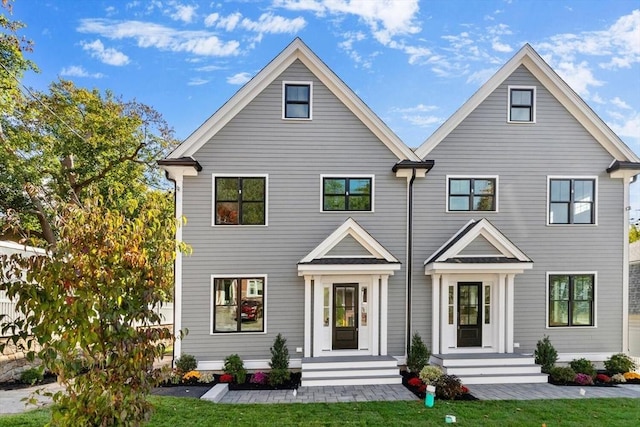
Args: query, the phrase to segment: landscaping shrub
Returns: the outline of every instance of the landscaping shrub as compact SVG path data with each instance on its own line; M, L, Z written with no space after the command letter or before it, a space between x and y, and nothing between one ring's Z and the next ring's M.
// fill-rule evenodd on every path
M618 353L613 355L604 362L605 369L607 373L611 375L619 373L623 373L633 371L636 367L636 366L632 359L626 355L622 353Z
M543 339L538 341L536 348L534 352L535 359L535 363L541 365L541 371L548 374L555 365L558 355L548 336L544 336Z
M192 370L183 375L183 378L182 378L184 382L193 383L198 382L200 379L200 374L197 370Z
M635 372L626 372L622 375L625 379L626 380L640 380L640 374L639 374Z
M550 370L549 374L553 382L564 384L569 383L574 381L576 373L571 367L565 366L555 366Z
M203 372L205 373L201 373L199 379L198 377L198 382L201 383L207 384L213 382L214 380L214 375L210 372Z
M279 333L276 338L273 345L270 349L272 357L269 363L271 370L269 374L269 384L273 386L281 385L282 384L290 379L289 364L289 353L286 344L286 339Z
M256 372L251 376L250 383L259 384L266 384L268 381L268 375L265 373L259 371L257 372Z
M438 378L433 385L436 387L436 397L441 399L448 400L453 400L458 396L462 394L462 384L459 378L454 375L449 375L445 374Z
M436 365L427 365L420 371L419 376L422 381L426 384L432 384L440 378L444 373L440 367Z
M423 381L420 378L414 377L410 379L407 382L409 386L415 387L419 387L423 385Z
M584 358L575 359L570 362L570 367L577 373L582 373L588 375L592 377L596 375L596 371L595 367L592 362Z
M188 354L183 353L180 358L176 360L176 366L181 372L186 373L197 369L197 362L195 356Z
M233 382L234 377L230 374L224 374L222 375L221 375L219 380L221 384L222 383L229 383Z
M611 382L611 378L607 375L603 374L597 374L596 377L596 381L607 384Z
M409 370L414 373L419 373L422 369L429 362L430 353L428 349L422 340L418 333L414 333L406 363Z
M589 375L581 373L578 373L574 379L574 382L580 385L593 385L593 377Z
M31 368L22 372L20 376L20 382L26 384L34 385L42 382L44 378L44 374L42 368Z
M224 372L227 374L232 375L238 384L242 384L246 381L246 377L247 373L244 367L243 361L238 354L233 354L225 358L224 365Z

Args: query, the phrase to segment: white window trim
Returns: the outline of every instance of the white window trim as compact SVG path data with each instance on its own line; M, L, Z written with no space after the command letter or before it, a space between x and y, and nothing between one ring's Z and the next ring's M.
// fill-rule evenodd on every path
M499 213L499 175L445 175L445 212L455 214L475 214L479 213L484 214L488 214ZM456 211L449 210L449 183L450 179L495 179L495 210L487 211L478 211L474 210L460 211L454 210Z
M351 213L366 214L375 212L375 175L369 174L320 174L320 201L319 206L321 214L322 213L334 214L339 213ZM367 178L371 179L371 209L367 211L338 210L335 211L331 210L324 210L324 191L323 184L324 178L357 178Z
M245 227L268 227L269 195L269 174L255 174L233 173L222 173L220 174L212 174L212 197L211 214L212 212L211 223L212 227L230 228ZM216 219L216 213L215 209L216 199L216 177L227 177L250 178L265 178L265 224L248 225L239 224L235 225L219 225L215 223Z
M313 81L282 81L282 119L289 121L311 121L313 117ZM285 117L286 107L286 85L305 85L309 86L309 116L310 117L306 118Z
M211 274L210 295L210 327L209 334L215 336L238 335L265 335L267 332L267 283L268 281L267 274ZM214 332L214 320L215 298L215 279L234 279L237 278L241 279L246 278L263 278L263 296L262 294L263 302L263 331L258 331L252 332L248 331L244 332Z
M599 195L598 176L562 175L564 176L556 175L547 175L546 198L546 225L553 227L593 227L598 225L598 201ZM595 194L593 207L594 211L594 224L577 224L573 223L563 224L550 223L550 181L553 179L594 180L594 188Z
M536 123L537 109L537 90L536 86L530 86L510 85L507 89L507 93L508 97L507 102L507 123L518 124L527 124ZM511 121L511 93L512 89L519 90L533 90L532 109L533 107L532 121Z
M564 330L568 329L572 330L587 329L596 329L598 316L597 317L598 306L597 302L598 284L598 276L596 271L552 271L546 273L545 314L546 319L545 321L546 329L553 330ZM551 327L549 324L549 294L550 276L553 275L594 275L593 308L593 326L557 326Z

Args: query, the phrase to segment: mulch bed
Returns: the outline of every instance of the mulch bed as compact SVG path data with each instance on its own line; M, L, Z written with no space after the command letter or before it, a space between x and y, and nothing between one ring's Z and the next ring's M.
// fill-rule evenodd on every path
M215 384L208 384L204 385L181 385L166 387L168 386L158 387L154 388L151 394L156 395L163 396L182 397L186 397L199 398L210 390Z
M18 381L20 380L15 381L1 382L0 385L0 390L17 390L31 387L36 386L40 386L48 384L55 383L57 379L55 375L49 373L45 373L43 377L43 381L36 384L25 383Z

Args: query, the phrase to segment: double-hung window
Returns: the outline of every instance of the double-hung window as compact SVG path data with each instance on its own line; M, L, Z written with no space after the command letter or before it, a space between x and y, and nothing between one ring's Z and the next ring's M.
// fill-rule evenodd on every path
M497 177L479 177L475 178L463 177L447 177L448 197L447 210L451 212L460 211L497 211Z
M266 225L267 207L267 176L214 176L214 225Z
M312 82L283 82L283 119L312 119Z
M596 219L595 211L596 203L596 178L549 178L549 191L548 224L596 224Z
M594 326L594 306L595 284L595 274L554 274L548 274L549 294L549 304L548 323L550 327L587 326Z
M508 88L509 94L508 102L509 108L508 114L509 122L522 123L530 123L535 122L535 98L536 94L535 87L527 87L511 86Z
M359 177L335 177L321 176L322 188L322 211L373 211L373 176Z
M264 316L266 277L212 277L212 320L211 333L237 332L264 332L265 328Z

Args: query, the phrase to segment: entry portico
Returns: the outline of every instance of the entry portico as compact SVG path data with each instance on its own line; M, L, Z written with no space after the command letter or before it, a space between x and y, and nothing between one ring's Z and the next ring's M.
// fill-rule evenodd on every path
M515 276L533 267L533 262L494 226L486 218L479 221L471 220L425 261L425 274L431 276L432 288L432 354L473 353L513 353L514 298Z
M388 278L400 269L400 262L355 221L350 217L321 243L298 263L298 275L305 278L304 357L343 356L372 356L387 355L387 324Z

